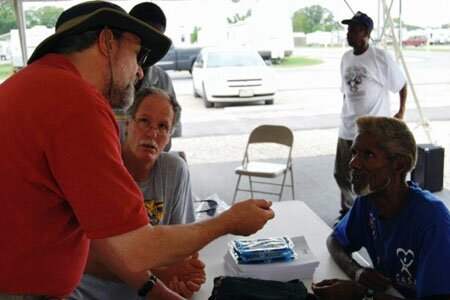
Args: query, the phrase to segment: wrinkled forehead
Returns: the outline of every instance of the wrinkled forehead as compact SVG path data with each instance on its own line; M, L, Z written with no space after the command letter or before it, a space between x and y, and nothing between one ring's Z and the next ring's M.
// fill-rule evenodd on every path
M165 95L166 94L157 93L153 92L153 93L147 95L143 98L142 99L137 108L136 113L137 114L145 111L148 112L157 111L166 112L171 116L173 116L175 112L172 106L170 98Z

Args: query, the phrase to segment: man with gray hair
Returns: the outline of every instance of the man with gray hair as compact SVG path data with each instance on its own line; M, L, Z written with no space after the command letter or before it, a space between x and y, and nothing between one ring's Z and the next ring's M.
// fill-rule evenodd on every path
M174 99L164 91L150 87L146 87L137 92L133 104L127 111L127 119L125 127L125 140L122 146L122 158L127 169L138 185L143 195L145 207L152 226L161 225L189 224L195 221L193 198L190 179L189 169L185 161L178 154L162 151L169 141L179 112L175 108ZM133 288L114 276L107 267L99 269L95 256L90 256L82 280L70 299L99 299L120 300L145 299L138 296ZM193 256L173 266L160 269L153 269L152 272L169 287L183 296L189 298L205 281L204 263L199 260L197 253Z
M170 151L173 137L182 137L182 131L181 116L182 108L177 99L172 80L164 69L156 65L143 64L144 77L136 83L135 88L136 86L137 91L150 87L155 87L165 91L171 96L176 114L176 119L170 139L164 149L166 151ZM134 6L129 13L132 16L148 24L160 32L164 34L167 26L166 17L162 9L156 4L152 2L144 2Z
M262 228L267 221L274 217L270 202L256 199L239 203L217 217L201 223L175 226L152 226L149 221L140 190L123 164L119 139L119 128L111 108L121 108L131 105L134 98L134 82L143 77L141 66L147 61L151 64L163 58L172 41L152 27L129 15L118 5L105 1L88 1L76 5L63 12L57 21L55 33L39 44L28 61L29 65L0 85L0 140L4 141L0 150L0 228L0 299L34 299L63 298L72 292L80 280L87 258L89 247L108 268L134 288L139 295L156 299L180 299L148 270L173 264L189 257L216 238L225 234L249 235Z
M358 11L351 19L343 20L343 24L348 25L347 36L348 45L353 48L343 55L340 68L341 74L341 91L343 95L343 101L336 153L334 176L340 191L340 215L335 224L341 219L354 203L355 195L351 189L349 164L351 157L350 147L356 134L356 119L361 115L391 116L389 92L398 93L400 105L398 110L393 116L403 120L407 95L407 89L406 80L398 65L386 51L369 44L370 35L374 27L373 21L368 15Z
M364 116L357 119L358 133L351 148L352 158L350 163L352 188L358 196L353 206L349 212L336 227L327 241L328 250L335 261L353 281L332 279L313 284L313 291L322 299L364 299L368 300L379 299L400 299L385 294L385 290L391 285L407 299L450 299L450 276L443 276L442 271L450 269L450 214L445 205L428 191L420 189L415 183L406 181L406 175L414 168L417 157L417 149L413 135L404 122L397 119L385 117ZM362 247L366 248L374 267L365 267L358 264L351 256L353 252L359 251Z

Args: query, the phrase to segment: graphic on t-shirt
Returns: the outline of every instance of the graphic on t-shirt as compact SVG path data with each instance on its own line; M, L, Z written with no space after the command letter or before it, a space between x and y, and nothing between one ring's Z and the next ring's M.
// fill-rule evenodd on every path
M377 240L377 235L376 224L375 226L376 219L373 213L369 213L369 219L368 221L369 227L371 230L372 237L375 243L376 243L375 240ZM378 269L382 268L382 260L380 254L381 253L376 253L376 257L374 262Z
M399 284L405 286L414 288L416 284L416 282L411 273L409 269L409 267L413 264L414 260L414 252L410 249L406 251L402 248L398 248L396 252L397 256L399 259L402 266L400 272L396 274L396 279Z
M367 78L367 72L365 68L358 66L353 66L345 69L344 78L350 92L354 93L358 93L359 92L359 88L363 81L363 80Z
M164 215L164 211L163 210L164 206L163 199L144 199L144 204L146 208L148 216L150 220L150 224L153 226L157 225L161 223Z

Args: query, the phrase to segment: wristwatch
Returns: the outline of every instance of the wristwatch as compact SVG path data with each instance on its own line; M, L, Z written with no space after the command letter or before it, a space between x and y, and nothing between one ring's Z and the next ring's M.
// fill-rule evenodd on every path
M375 292L373 289L369 288L368 289L365 294L363 298L361 299L364 300L374 300Z
M143 297L147 295L153 288L156 284L157 279L155 275L151 274L148 279L146 283L138 290L138 295L141 297Z

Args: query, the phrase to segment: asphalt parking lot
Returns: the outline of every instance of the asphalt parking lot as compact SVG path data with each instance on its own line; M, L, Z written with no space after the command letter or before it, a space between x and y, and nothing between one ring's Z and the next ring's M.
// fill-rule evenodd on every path
M174 86L183 109L182 121L184 137L173 139L173 149L186 152L192 175L194 193L201 198L216 193L223 200L230 203L237 179L234 170L241 162L248 135L253 128L261 124L281 124L289 127L294 131L295 145L293 150L295 182L297 194L296 198L307 202L329 225L337 213L338 207L338 191L332 175L334 156L342 97L339 91L339 61L344 49L298 49L306 56L323 58L324 64L301 68L275 68L278 90L274 105L253 104L247 105L223 105L216 108L205 109L201 99L193 97L189 72L174 72L170 74L174 80ZM415 90L425 118L430 123L432 142L445 148L450 149L450 106L448 102L450 95L450 52L405 51L404 53ZM413 132L418 143L430 143L420 122L419 112L410 88L405 119ZM436 194L450 206L450 162L447 155L445 162L444 190ZM398 95L391 95L392 112L398 108ZM243 198L250 196L243 194Z

